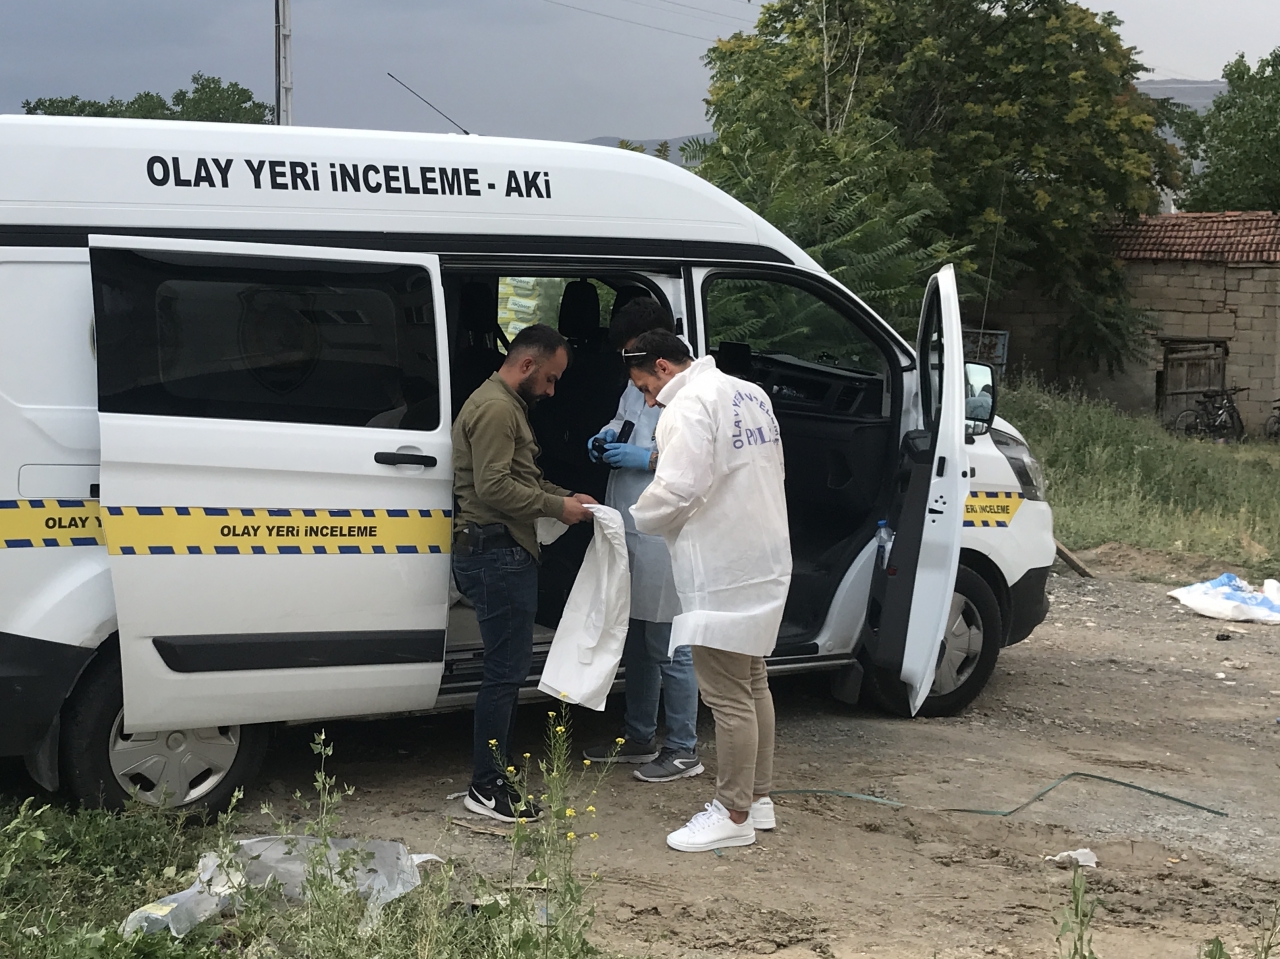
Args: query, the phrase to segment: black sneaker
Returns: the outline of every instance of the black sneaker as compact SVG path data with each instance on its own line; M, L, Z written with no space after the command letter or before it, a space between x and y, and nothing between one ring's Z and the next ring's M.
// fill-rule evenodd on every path
M633 773L636 779L646 782L666 782L699 775L705 770L696 751L688 752L664 748L655 760L642 766Z
M614 740L607 743L586 748L583 753L584 758L592 762L606 763L611 762L641 764L648 763L658 758L659 750L655 740L643 745L625 741Z
M534 821L541 817L543 811L536 803L524 799L519 792L503 780L499 780L493 787L484 787L471 785L463 801L464 807L474 813L507 823L514 823L521 820Z

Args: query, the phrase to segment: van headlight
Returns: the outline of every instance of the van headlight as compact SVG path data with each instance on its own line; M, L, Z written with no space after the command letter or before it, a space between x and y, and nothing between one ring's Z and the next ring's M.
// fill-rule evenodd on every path
M1025 443L1014 435L993 428L989 431L993 441L1010 465L1022 488L1025 499L1039 501L1044 499L1045 483L1043 468L1034 457Z
M1023 482L1024 488L1024 493L1028 498L1043 499L1046 485L1044 471L1036 458L1028 450L1022 458L1030 480L1030 484ZM1033 490L1035 494L1033 498L1031 494ZM1030 489L1025 488L1030 485Z

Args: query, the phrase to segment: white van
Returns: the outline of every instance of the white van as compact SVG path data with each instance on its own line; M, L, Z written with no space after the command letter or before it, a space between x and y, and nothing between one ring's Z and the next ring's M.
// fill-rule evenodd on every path
M257 769L271 724L468 707L479 683L481 648L473 612L450 603L451 415L500 360L503 340L529 321L556 323L574 345L574 366L534 419L549 477L576 490L603 493L606 469L586 460L585 440L613 415L622 383L618 356L602 342L610 303L641 290L669 306L692 350L769 389L783 433L795 574L772 671L830 671L836 696L853 702L862 688L901 713L954 711L973 699L990 675L1000 647L1024 638L1046 613L1045 580L1054 552L1050 511L1025 442L1005 422L964 424L966 391L959 304L950 267L932 278L922 311L920 356L885 322L768 223L696 176L672 164L618 149L494 138L141 121L0 116L0 755L21 755L40 784L116 806L133 790L146 801L218 806ZM586 543L569 534L548 549L541 571L537 672ZM886 563L877 563L876 523L885 518L896 535Z

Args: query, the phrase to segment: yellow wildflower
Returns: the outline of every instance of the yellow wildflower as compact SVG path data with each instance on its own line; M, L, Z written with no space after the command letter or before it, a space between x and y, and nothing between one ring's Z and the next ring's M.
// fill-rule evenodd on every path
M594 832L590 834L590 838L594 841L594 840L598 840L599 836L599 834Z
M586 759L582 760L584 767L588 767L591 765L591 761Z
M496 748L498 746L498 742L496 739L492 739L490 740L489 741L489 745Z
M576 834L571 831L566 833L566 840L572 841L576 839Z
M572 808L566 808L565 813L566 817L576 817L576 811Z
M514 766L508 766L507 771L509 775L514 775L516 771Z
M556 713L555 711L548 711L547 715L551 718L555 718L557 714Z
M592 805L589 805L586 809L586 811L593 814L596 812L596 808Z
M565 733L565 727L561 725L556 727L555 728L556 733L561 734Z
M619 736L615 741L617 745L621 746L621 745L625 744L625 739Z

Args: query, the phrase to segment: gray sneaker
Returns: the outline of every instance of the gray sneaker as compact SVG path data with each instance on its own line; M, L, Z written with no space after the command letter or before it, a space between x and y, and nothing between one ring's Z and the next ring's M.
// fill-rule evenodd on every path
M696 751L688 752L664 748L654 761L650 762L634 772L634 778L646 782L666 782L696 776L704 772L704 767L700 760Z
M620 745L616 739L607 743L586 748L583 753L584 758L593 762L608 763L613 762L635 764L649 763L658 758L660 753L655 741L645 744L641 744L624 741Z

